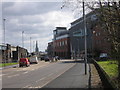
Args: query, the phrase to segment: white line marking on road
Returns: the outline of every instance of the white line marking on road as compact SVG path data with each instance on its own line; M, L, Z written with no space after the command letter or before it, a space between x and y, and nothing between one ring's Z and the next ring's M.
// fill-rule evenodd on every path
M23 70L27 70L27 68L23 68Z
M52 73L48 75L48 77L53 75L55 73Z
M8 78L14 77L15 76L19 76L19 74L15 74L17 75L8 76Z
M28 73L28 71L27 71L22 74L24 74Z
M45 77L41 78L42 79L35 81L38 82L46 78L47 77Z
M5 74L1 74L0 76L3 76L7 74Z
M3 76L2 73L0 76Z
M28 85L22 88L26 88L32 85Z

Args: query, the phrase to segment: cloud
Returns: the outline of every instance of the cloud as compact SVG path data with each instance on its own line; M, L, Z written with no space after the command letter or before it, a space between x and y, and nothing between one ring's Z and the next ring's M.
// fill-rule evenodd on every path
M40 50L44 51L47 47L48 42L52 41L53 35L53 31L55 28L56 27L65 27L69 26L70 23L74 20L74 16L73 16L72 12L61 10L60 11L61 3L62 2L58 3L52 2L48 3L42 2L43 3L27 2L15 2L13 3L4 3L3 16L4 14L3 18L6 18L6 42L13 45L17 45L22 46L22 31L24 31L24 45L29 51L30 49L30 37L32 37L32 48L35 47L35 43L33 47L33 42L35 42L37 40L39 43Z
M46 13L42 18L43 21L46 21L42 24L45 26L47 26L51 25L52 27L52 25L56 27L59 26L67 27L68 24L74 20L73 15L69 12L53 11L52 12ZM49 18L46 18L47 17Z
M27 15L33 15L45 13L50 11L48 10L60 10L59 4L60 5L63 3L53 2L23 2L25 3L21 2L16 2L12 3L14 2L8 2L10 3L6 2L4 4L3 2L4 11L4 15L8 15L8 14L12 16L14 13L14 17L16 14L16 16Z

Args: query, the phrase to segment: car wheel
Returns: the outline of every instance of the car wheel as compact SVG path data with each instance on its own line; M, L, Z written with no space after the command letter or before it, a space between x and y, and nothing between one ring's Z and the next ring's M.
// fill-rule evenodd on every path
M27 67L28 67L27 63L26 66Z

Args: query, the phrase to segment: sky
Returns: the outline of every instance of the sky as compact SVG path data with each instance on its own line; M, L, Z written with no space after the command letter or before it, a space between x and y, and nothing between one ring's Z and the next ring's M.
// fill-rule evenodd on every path
M47 49L48 42L51 42L53 37L53 29L54 31L56 27L65 27L69 28L70 27L70 23L74 21L75 20L75 16L73 12L67 8L60 9L63 3L61 2L32 2L24 2L21 0L18 2L11 2L5 1L7 2L2 2L3 9L1 14L3 19L5 18L5 35L6 43L8 43L12 45L17 46L17 45L22 46L22 31L24 31L23 36L24 34L24 48L28 49L29 52L30 50L30 36L31 38L31 51L35 50L35 44L36 40L38 42L38 46L40 51L45 51L43 50ZM3 29L1 33L0 31L0 39L3 35ZM1 22L0 26L4 25L2 23L4 22ZM1 6L1 2L0 4Z

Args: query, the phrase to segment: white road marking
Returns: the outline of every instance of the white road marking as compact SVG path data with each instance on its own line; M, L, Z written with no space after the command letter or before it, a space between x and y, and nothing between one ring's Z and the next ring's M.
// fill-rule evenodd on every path
M47 76L47 77L51 76L55 73L52 73Z
M35 81L38 82L46 78L47 77L45 77L41 78L42 79Z
M26 88L32 85L28 85L22 88Z
M24 74L28 73L28 71L27 71L22 74Z
M4 76L6 74L0 74L0 76Z
M19 76L19 74L15 74L17 75L8 76L8 78L14 77L15 76Z
M0 76L4 76L8 74L1 74Z
M26 70L28 68L23 68L23 70Z
M22 88L29 88L27 87L32 88L42 88L40 86L36 87L31 87L31 85L28 85ZM36 81L36 83L40 81L45 79L47 77L45 77L41 78L41 79Z

